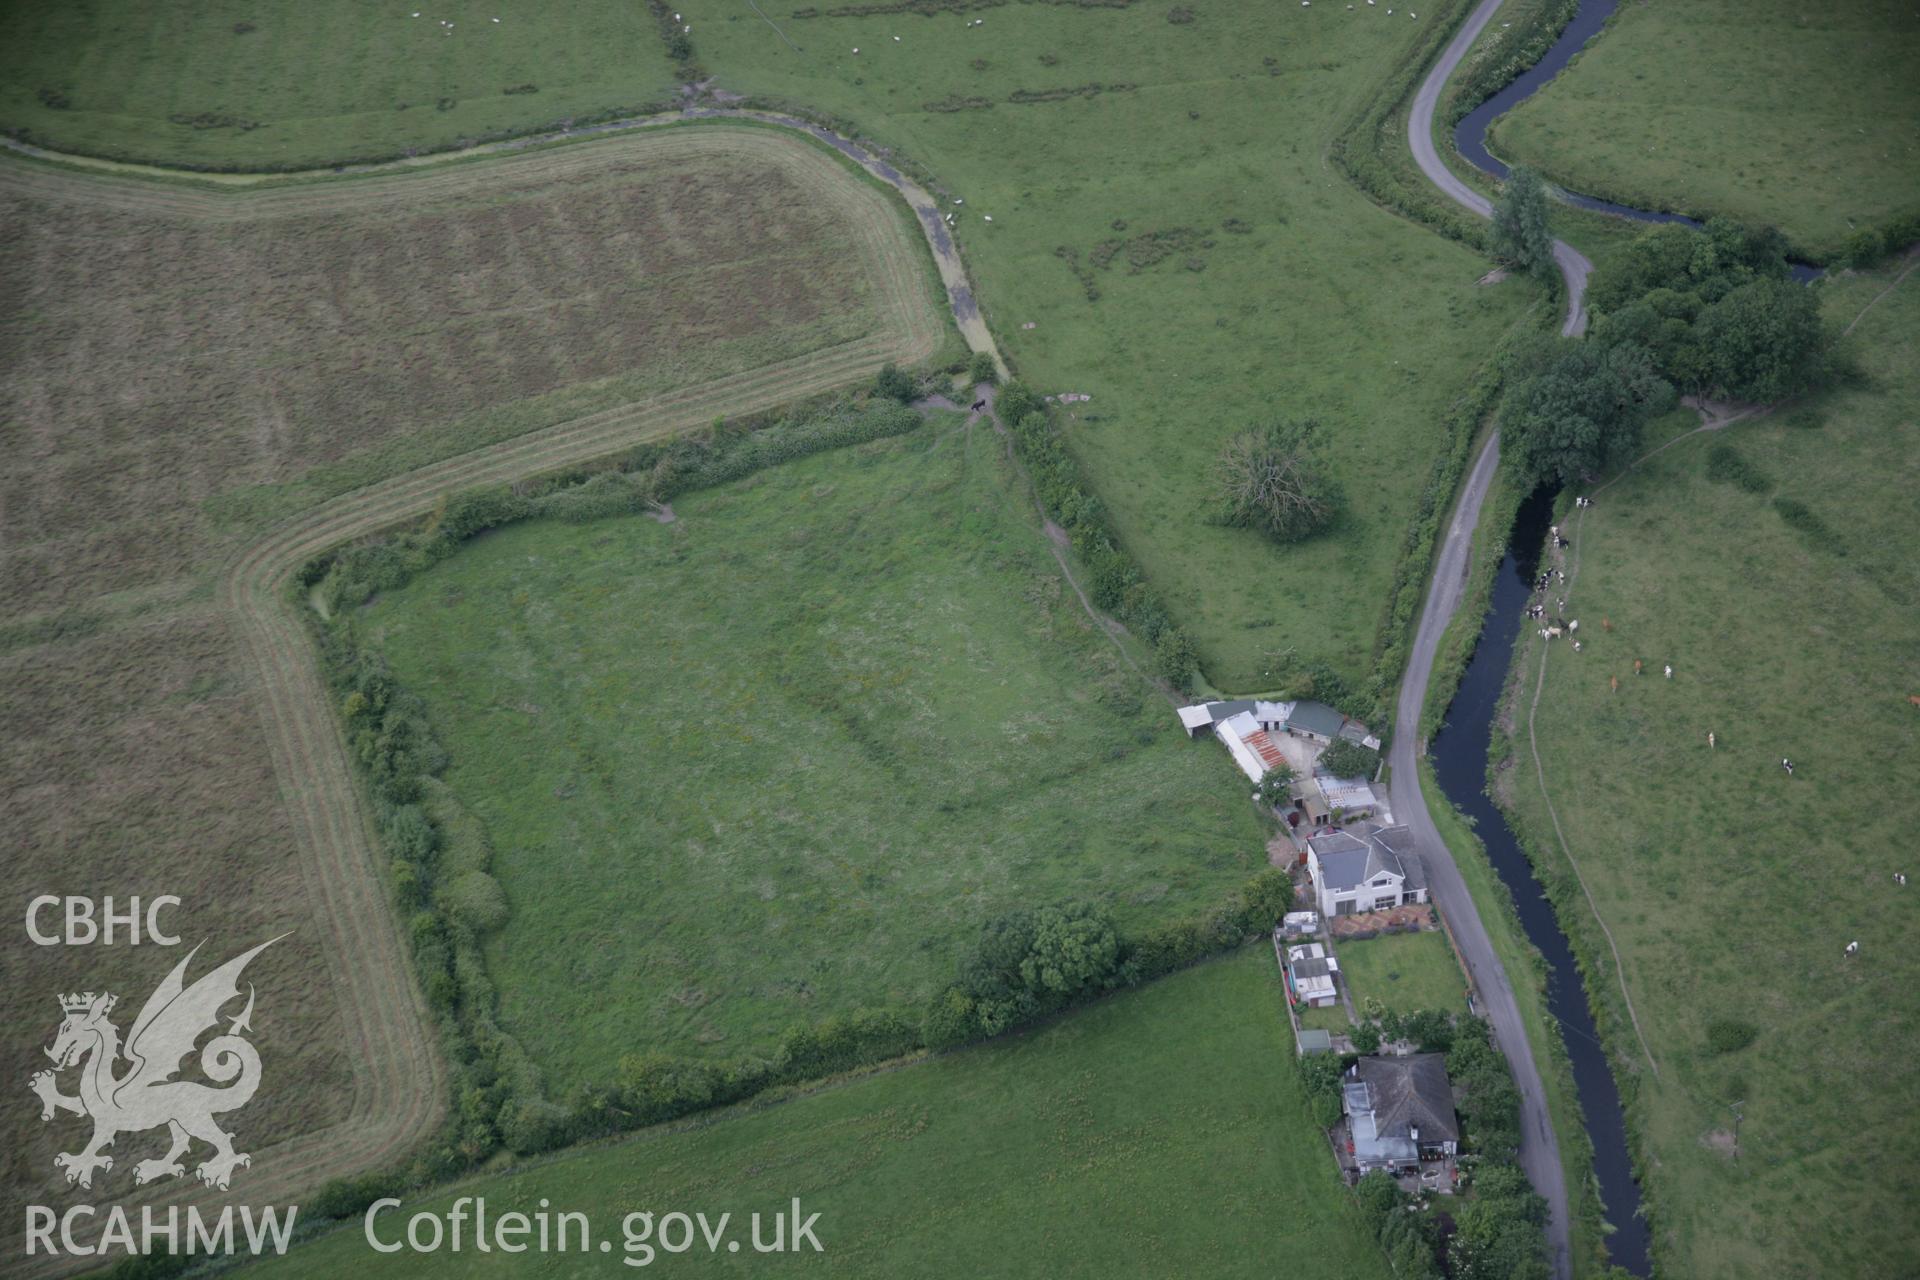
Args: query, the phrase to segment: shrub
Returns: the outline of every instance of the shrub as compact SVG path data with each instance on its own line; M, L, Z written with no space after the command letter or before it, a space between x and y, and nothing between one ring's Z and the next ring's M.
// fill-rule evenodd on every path
M1709 478L1721 483L1732 484L1750 493L1764 493L1772 487L1771 478L1732 446L1723 443L1714 445L1708 452L1706 472Z
M1291 799L1291 790L1295 775L1291 767L1283 763L1272 768L1263 777L1259 785L1259 795L1264 804L1277 807L1286 803Z
M1342 503L1342 493L1325 466L1317 444L1318 425L1313 419L1267 425L1243 431L1230 438L1215 462L1215 488L1222 524L1258 529L1281 543L1301 541L1326 528L1334 519Z
M1379 753L1375 750L1343 738L1337 739L1320 753L1319 767L1338 778L1373 777L1379 766Z
M1198 669L1198 656L1190 638L1182 627L1169 627L1162 632L1155 646L1154 666L1155 672L1183 693L1188 690Z
M1774 498L1773 506L1787 524L1805 537L1811 544L1844 556L1847 552L1830 527L1826 525L1819 515L1797 500L1784 497Z
M376 1200L400 1194L405 1188L405 1181L397 1172L386 1171L370 1173L351 1178L335 1179L324 1184L319 1191L308 1198L302 1207L312 1216L341 1220L357 1216Z
M912 401L917 395L918 390L916 380L892 362L887 362L877 374L873 386L877 395L904 403Z
M1243 931L1249 932L1270 930L1292 908L1294 897L1291 881L1285 869L1270 867L1253 876L1240 890Z
M800 1081L819 1078L910 1053L922 1046L919 1027L894 1010L863 1010L831 1018L813 1026L790 1028L785 1035L775 1059L775 1069L782 1078Z
M994 360L990 353L982 351L973 354L968 367L968 377L971 384L992 383L997 381L998 375Z
M506 922L508 911L507 901L499 883L488 872L474 870L461 873L442 890L442 901L450 918L478 932L486 932L496 929Z
M1297 1056L1296 1067L1302 1081L1314 1123L1323 1130L1339 1123L1342 1113L1342 1064L1340 1058L1330 1054Z
M1738 1019L1712 1019L1707 1026L1707 1044L1710 1052L1716 1054L1726 1054L1739 1051L1752 1045L1758 1037L1759 1029L1753 1024Z

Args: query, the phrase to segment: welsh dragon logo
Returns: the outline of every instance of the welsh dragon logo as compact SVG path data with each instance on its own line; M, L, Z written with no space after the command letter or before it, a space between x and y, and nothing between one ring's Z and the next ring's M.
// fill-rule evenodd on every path
M175 966L142 1007L122 1045L119 1029L107 1018L118 1000L113 994L89 992L60 996L63 1018L52 1046L45 1051L56 1067L33 1074L29 1086L42 1102L42 1121L51 1121L59 1110L93 1119L94 1135L80 1152L55 1155L68 1183L89 1189L95 1170L112 1170L114 1160L102 1152L121 1134L166 1126L172 1143L163 1157L138 1161L133 1168L136 1185L185 1174L181 1158L196 1138L215 1150L194 1172L207 1186L227 1190L234 1168L251 1164L251 1156L234 1151L232 1136L215 1124L213 1116L243 1107L256 1093L261 1073L259 1053L241 1034L249 1030L255 995L249 983L246 1006L224 1033L211 1038L200 1051L201 1071L225 1088L173 1079L203 1033L218 1025L220 1009L239 996L239 978L246 965L278 937L234 958L188 986L183 977L198 948ZM60 1093L57 1074L78 1066L78 1096ZM116 1074L116 1066L124 1057L128 1068Z

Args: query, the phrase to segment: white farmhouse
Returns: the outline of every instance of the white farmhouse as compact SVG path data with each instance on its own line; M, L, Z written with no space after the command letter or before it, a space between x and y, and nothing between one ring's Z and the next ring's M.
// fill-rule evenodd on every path
M1325 916L1348 915L1429 901L1423 867L1407 826L1383 826L1365 821L1352 828L1321 833L1308 839L1307 860L1318 910Z

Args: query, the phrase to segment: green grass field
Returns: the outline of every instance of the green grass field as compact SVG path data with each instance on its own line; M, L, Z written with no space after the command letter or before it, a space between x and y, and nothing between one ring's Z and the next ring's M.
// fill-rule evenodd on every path
M361 802L346 775L305 754L275 755L288 725L313 727L312 743L335 743L335 708L308 695L305 636L289 625L268 665L253 660L254 584L294 565L252 552L268 527L306 556L378 530L480 476L506 481L867 379L884 360L917 361L956 338L932 292L929 256L892 201L819 148L767 130L701 126L438 168L234 193L0 161L0 278L15 304L0 315L0 644L0 859L17 894L115 894L133 849L143 876L181 898L209 952L291 932L250 970L276 1013L259 1024L261 1056L307 1089L271 1089L250 1107L246 1141L309 1154L267 1168L284 1189L366 1166L366 1148L403 1140L438 1104L431 1075L409 1069L432 1052L403 953L366 945L394 926L386 897L368 875ZM0 1175L0 1201L39 1195L70 1130L41 1122L31 1093L0 1097L0 1124L18 1140ZM58 1012L47 994L77 981L58 948L26 948L0 985L0 1017L42 1035ZM112 948L85 979L133 1004L157 979L147 949ZM301 818L318 812L347 853L334 862ZM414 496L370 487L407 472ZM363 893L331 892L333 871Z
M51 147L114 157L216 167L318 167L357 157L382 157L617 108L661 103L671 96L675 80L654 21L644 4L594 0L557 7L534 0L340 0L268 9L239 0L209 0L181 9L110 0L79 6L31 0L7 6L0 22L0 121Z
M1356 1280L1390 1274L1338 1180L1326 1143L1311 1125L1294 1071L1279 982L1269 947L1260 945L1070 1015L1037 1032L831 1087L778 1105L731 1113L467 1183L414 1206L443 1212L455 1195L485 1195L491 1212L534 1209L538 1201L591 1214L596 1230L614 1240L614 1257L548 1255L543 1275L612 1275L621 1269L620 1217L636 1210L730 1213L743 1236L749 1214L783 1209L797 1195L808 1213L818 1211L822 1255L708 1255L705 1246L657 1261L676 1272L779 1273L828 1267L837 1275L1270 1276L1281 1258L1290 1272ZM376 1255L356 1223L249 1273L288 1276L522 1274L531 1258L462 1253Z
M1435 931L1342 942L1337 951L1343 979L1348 983L1356 1007L1365 1016L1364 1000L1374 999L1388 1012L1409 1013L1421 1010L1465 1012L1465 980L1445 934Z
M1780 0L1694 0L1690 3L1630 4L1563 75L1495 125L1493 149L1507 160L1532 164L1572 189L1643 207L1680 210L1702 216L1719 213L1779 226L1804 253L1831 255L1854 229L1876 225L1920 201L1920 139L1911 125L1920 111L1920 15L1900 0L1866 0L1821 7Z
M1356 681L1370 673L1394 562L1440 439L1436 426L1472 366L1539 295L1528 281L1476 288L1483 260L1367 202L1323 158L1332 136L1428 26L1464 2L1441 0L1419 17L1239 3L1175 23L1162 8L1024 4L967 14L795 18L791 7L686 12L699 58L725 89L839 118L928 167L951 192L978 297L1005 351L1042 391L1092 393L1069 423L1071 443L1150 578L1198 641L1207 676L1222 689L1268 687L1278 655L1328 660ZM0 119L59 142L173 162L244 164L320 162L658 98L669 66L642 6L571 8L563 18L522 3L461 14L336 4L283 19L217 4L183 20L34 6L14 12ZM1211 464L1221 442L1237 428L1271 416L1320 417L1349 508L1338 533L1286 550L1205 521ZM170 124L208 111L265 122L252 131ZM42 87L72 99L57 109L39 100ZM502 94L526 82L539 94Z
M1439 447L1436 424L1475 362L1538 295L1527 281L1475 287L1487 265L1474 254L1369 204L1323 158L1329 139L1445 4L1413 21L1379 12L1246 4L1196 9L1193 23L1172 23L1163 7L1094 8L1031 4L958 14L799 18L768 9L780 31L745 8L695 25L701 57L727 88L830 112L927 166L962 204L958 231L988 317L1004 350L1041 391L1092 393L1068 423L1069 439L1132 550L1198 640L1208 678L1223 689L1264 688L1276 653L1328 659L1352 677L1367 674L1386 587L1416 494ZM1274 415L1322 418L1351 510L1339 533L1287 550L1206 522L1210 465L1222 441L1239 427ZM1014 97L1098 85L1104 90L1045 102Z
M864 1004L915 1001L946 981L985 919L1016 906L1080 897L1108 902L1125 923L1212 905L1265 863L1264 835L1224 754L1184 738L1168 708L1089 619L1061 576L991 430L947 425L795 463L677 501L671 525L640 517L581 525L538 523L496 532L369 608L372 639L428 705L453 762L447 781L487 826L514 916L488 955L507 1023L562 1081L604 1078L621 1053L643 1049L732 1054L766 1050L784 1027Z
M1913 1144L1911 1061L1920 1047L1913 897L1892 879L1906 864L1920 783L1920 712L1911 704L1920 649L1911 624L1920 592L1910 548L1919 478L1911 439L1920 399L1920 296L1915 279L1886 295L1891 271L1822 285L1835 327L1861 317L1842 350L1862 371L1855 383L1722 432L1684 438L1607 489L1570 533L1580 563L1573 599L1586 652L1553 651L1536 721L1546 777L1573 852L1624 959L1626 981L1661 1075L1654 1079L1622 1014L1610 958L1590 990L1611 1012L1612 1050L1639 1092L1631 1111L1663 1269L1690 1276L1907 1274L1915 1249L1911 1218L1898 1208L1920 1168ZM1567 874L1533 778L1524 722L1540 655L1534 641L1521 649L1520 763L1511 792L1529 841L1555 876ZM1715 1053L1706 1032L1716 1019L1749 1023L1759 1035L1751 1047ZM1607 947L1582 908L1564 917L1603 958ZM1649 437L1648 447L1691 424L1677 415Z

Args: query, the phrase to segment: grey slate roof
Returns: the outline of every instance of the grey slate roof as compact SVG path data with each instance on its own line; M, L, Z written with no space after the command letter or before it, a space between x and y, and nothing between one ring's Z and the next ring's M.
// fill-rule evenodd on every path
M1459 1141L1459 1129L1442 1054L1422 1054L1405 1057L1361 1057L1356 1064L1358 1079L1366 1085L1375 1120L1375 1131L1381 1138L1410 1136L1413 1129L1418 1128L1421 1142Z
M1327 890L1337 892L1360 887L1381 871L1388 871L1402 877L1409 886L1425 888L1424 869L1414 846L1410 829L1404 826L1383 827L1373 823L1363 823L1351 831L1341 830L1310 837L1308 843L1318 860Z
M1246 699L1208 702L1205 707L1215 724L1243 712L1253 712L1255 708L1255 701Z

